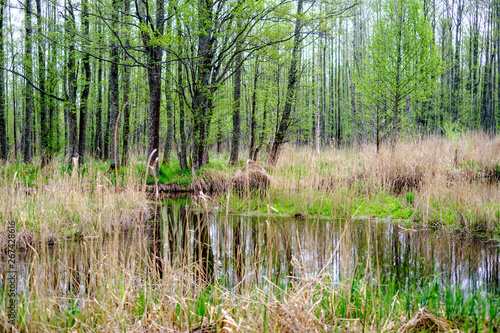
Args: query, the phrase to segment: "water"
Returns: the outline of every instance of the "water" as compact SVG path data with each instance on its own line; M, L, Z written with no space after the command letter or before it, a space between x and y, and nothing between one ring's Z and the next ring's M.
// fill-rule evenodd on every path
M392 279L402 284L424 284L437 277L440 283L459 288L468 293L478 290L499 294L500 290L500 248L498 242L483 237L461 234L408 230L393 223L365 220L297 220L292 218L246 215L227 215L214 208L207 209L180 201L166 204L157 208L160 218L149 223L147 228L141 228L102 239L88 238L82 241L70 241L38 248L36 255L33 251L19 253L17 263L19 290L28 290L35 280L46 288L48 293L91 293L97 288L99 277L108 274L111 269L135 275L138 284L147 274L157 274L160 279L166 271L195 272L193 278L212 282L216 281L229 288L241 286L263 286L270 281L282 287L294 279L311 278L329 274L338 281L355 276L372 277L383 283ZM5 277L6 257L2 254L0 272Z
M225 284L233 285L239 282L260 284L267 279L281 283L293 278L315 277L327 273L339 280L353 276L368 275L386 281L393 279L402 283L426 283L430 279L438 277L442 283L470 292L480 289L496 293L500 290L500 248L498 242L475 236L445 232L418 231L406 229L394 223L363 220L346 221L334 220L318 220L304 221L290 218L226 215L215 212L190 212L186 206L169 206L163 207L164 226L168 226L168 241L164 249L168 259L175 265L181 265L183 258L190 256L196 259L196 252L206 253L206 273ZM181 240L183 232L190 240L189 246Z

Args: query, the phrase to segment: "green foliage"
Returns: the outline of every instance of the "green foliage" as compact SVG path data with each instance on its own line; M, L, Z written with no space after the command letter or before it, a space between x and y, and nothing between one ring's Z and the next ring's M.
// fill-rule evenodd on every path
M385 0L382 5L382 9L374 25L374 31L369 50L367 69L357 75L357 81L360 86L367 103L376 106L377 116L383 119L391 112L391 118L384 121L391 122L395 129L401 117L399 110L402 105L407 102L407 98L411 100L423 101L432 94L437 86L436 78L442 69L438 51L435 45L433 33L428 19L424 17L423 10L419 0Z
M158 183L163 184L175 184L188 186L192 181L192 175L191 170L188 169L180 170L179 165L177 161L176 161L168 165L166 164L161 165L159 169L159 173L157 177ZM154 184L155 180L153 176L149 175L147 181L148 184ZM145 166L140 166L143 168Z
M387 100L395 102L396 95L400 97L399 103L404 102L404 98L409 95L418 100L423 100L432 93L437 84L435 77L440 73L441 67L439 55L435 46L430 24L424 16L420 1L414 0L386 0L383 5L384 10L375 24L373 37L370 52L372 59L371 64L373 71L363 87L368 92L367 97L377 103Z
M447 138L451 141L457 141L460 137L459 127L457 122L454 122L448 121L443 124L443 131L446 137Z
M29 187L37 185L40 181L39 176L40 167L32 163L26 164L16 163L10 168L1 168L1 175L2 179L6 180L15 181L20 181L24 185Z
M460 168L466 170L468 170L476 172L480 172L482 169L482 168L479 163L473 159L471 160L467 160L460 163Z

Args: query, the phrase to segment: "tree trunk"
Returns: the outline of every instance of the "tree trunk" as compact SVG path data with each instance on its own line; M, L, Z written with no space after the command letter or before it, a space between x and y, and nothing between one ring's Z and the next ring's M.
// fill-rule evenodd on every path
M238 67L235 73L234 80L233 108L232 121L233 119L233 130L230 159L230 164L233 165L237 164L238 160L239 153L240 133L240 112L241 100L240 102L241 94L242 68L243 62L241 50L241 43L236 49L237 55L236 66Z
M320 49L322 51L321 58L322 60L321 65L322 69L321 82L322 91L321 96L321 116L320 121L321 129L320 133L321 137L321 143L324 147L327 143L326 125L327 119L326 111L327 107L327 86L326 81L327 83L326 68L326 51L327 47L326 43L320 43ZM320 42L323 40L320 34Z
M458 1L456 26L455 37L455 57L453 67L453 83L452 90L453 88L452 97L452 121L455 122L459 118L460 94L460 83L461 79L460 72L460 28L462 21L462 14L464 5L462 0Z
M159 135L160 116L161 98L161 64L162 50L158 47L148 47L149 49L148 70L149 96L150 100L149 104L148 135L148 158L151 162L148 167L152 167L151 172L156 175L158 174L158 165Z
M163 49L153 38L163 35L164 17L164 1L157 0L156 5L156 21L152 32L144 31L141 33L147 59L147 71L149 90L149 106L148 129L148 142L147 155L149 163L148 167L153 175L158 175L159 138L160 118L161 96L161 76ZM153 22L153 18L149 16L149 12L145 14L145 9L142 3L138 14L142 23Z
M104 160L108 160L110 156L110 138L113 138L110 134L111 131L110 126L111 116L110 118L111 111L110 113L111 103L111 91L109 88L109 78L108 76L108 80L107 101L108 101L107 110L106 125L104 133L103 144L103 158Z
M102 159L104 154L103 140L102 125L102 88L103 90L102 81L102 76L103 72L102 65L102 61L100 58L98 62L97 83L97 95L96 128L94 142L95 155Z
M67 6L66 31L69 43L67 68L68 76L68 95L67 112L69 133L68 134L68 164L72 166L72 158L78 158L78 141L77 128L76 105L77 83L77 73L76 56L75 41L76 29L75 18L72 5L71 0L67 0Z
M358 122L357 124L356 102L356 98L355 85L351 76L351 82L350 86L351 92L351 104L352 110L353 126L354 146L359 148Z
M85 75L85 80L84 82L80 100L80 116L79 123L80 121L79 132L79 149L78 149L80 158L79 163L83 164L85 161L87 126L88 98L90 90L91 77L90 56L88 52L85 52L83 56L82 61L83 68ZM88 0L82 0L82 11L81 15L83 35L90 36L89 17L89 13Z
M490 97L490 82L491 78L490 75L491 71L490 69L491 65L490 44L490 33L488 28L485 42L486 46L485 56L486 60L484 70L482 93L481 121L482 126L483 130L487 133L491 133L490 125L489 121ZM487 28L491 27L491 17L488 15Z
M277 163L282 145L285 143L285 138L290 125L290 117L292 109L292 105L296 92L299 73L298 72L298 67L300 40L301 40L300 36L302 25L301 15L302 15L303 0L298 0L296 24L294 35L294 41L288 79L288 84L286 94L285 106L279 123L279 127L270 153L270 162L273 166Z
M255 60L254 78L253 82L253 86L251 110L250 136L249 159L251 160L255 160L254 157L256 149L257 124L257 95L259 71L260 62L258 56Z
M206 141L209 129L207 125L209 121L210 114L209 109L209 102L213 96L213 90L211 86L211 77L213 69L213 59L215 55L213 47L216 42L216 37L212 35L211 25L213 21L213 1L199 0L198 21L198 53L196 79L192 101L193 123L193 133L192 168L197 170L206 164Z
M165 87L166 110L167 112L167 130L163 158L163 163L170 163L170 158L172 147L174 127L173 126L174 117L173 112L172 94L171 90L170 85L166 84ZM167 76L170 71L171 64L169 60L167 60L166 71Z
M179 92L178 96L179 100L179 123L180 145L180 149L178 149L178 153L179 165L180 169L183 170L188 168L187 161L187 146L185 128L185 107L184 98ZM178 61L177 64L178 88L180 92L183 87L183 72L182 65L180 61ZM177 19L177 30L180 34L180 23Z
M126 166L128 162L129 139L130 125L130 107L129 103L130 93L130 69L127 65L128 61L128 56L127 52L123 52L123 58L124 64L122 67L122 80L123 100L122 104L124 109L123 132L122 156L121 165ZM124 11L122 19L125 23L130 13L130 0L124 0ZM128 33L125 33L125 48L128 50L130 47L130 38Z
M320 52L321 46L321 37L320 40L320 46L318 47L317 56L316 78L317 82L316 108L315 123L315 144L316 154L320 154L321 141L320 140L320 128L321 128L320 124L321 102L321 80L320 76L321 60Z
M336 144L337 148L340 148L341 142L342 131L341 116L341 81L340 58L340 36L341 34L339 32L338 36L337 55L337 74L336 72L337 80L337 115L336 124L337 122L336 131ZM340 31L341 27L339 27Z
M477 117L478 109L478 90L477 73L477 69L479 57L478 55L479 43L479 39L478 16L478 3L476 0L475 7L475 15L473 29L473 35L471 39L472 47L472 56L471 54L472 61L472 65L471 69L472 75L472 79L471 86L472 84L473 107L473 115Z
M50 127L48 122L50 121L47 116L47 107L46 109L47 102L45 93L40 92L39 96L40 110L40 143L42 162L42 166L47 164L50 158L49 147L49 129ZM37 23L37 32L39 37L37 42L38 48L38 83L39 87L42 91L46 91L45 84L45 55L40 38L42 35L42 25L41 4L41 0L36 0L37 12L36 11Z
M397 139L398 126L399 110L399 105L402 97L397 94L395 97L395 101L393 107L393 114L392 135L392 139L391 144L393 151L395 150Z
M6 0L1 0L0 3L0 160L7 160L8 155L7 138L7 112L5 100L5 94L4 71L2 68L4 68L5 57L4 56L4 40L3 36L4 26L4 11L6 4Z
M119 72L118 63L119 59L118 50L118 44L117 39L113 38L110 45L110 61L109 88L110 98L109 102L110 106L109 118L110 132L109 131L110 139L109 151L110 157L110 168L113 169L119 167L119 141L118 137L119 119ZM113 8L113 12L112 17L113 21L112 26L114 31L117 31L118 22L118 13L120 9L118 0L113 0L112 4Z
M167 130L164 150L163 159L163 163L169 163L172 148L174 128L173 124L174 124L173 106L172 97L172 89L170 84L166 84L165 87L166 111L167 111ZM172 65L171 56L167 52L166 56L165 73L166 76L171 75ZM172 20L168 18L167 25L167 29L166 33L169 34L171 33L171 24ZM173 9L173 5L174 4L170 3L169 8L169 17L172 16Z
M33 89L27 82L25 85L25 116L23 141L24 143L24 162L29 163L32 159L32 152L31 148L32 138L32 118L34 106L33 105ZM32 24L31 20L32 6L31 0L25 0L25 47L24 70L24 74L27 80L33 82L32 65Z
M59 139L57 135L59 127L59 118L57 114L58 108L58 102L53 99L48 99L48 125L49 127L48 132L49 136L48 149L51 156L59 150ZM51 40L50 44L49 67L47 73L47 88L50 93L56 95L58 88L57 62L58 54L57 42ZM50 31L55 31L56 19L56 7L52 2L50 5L50 16L49 20L50 24Z

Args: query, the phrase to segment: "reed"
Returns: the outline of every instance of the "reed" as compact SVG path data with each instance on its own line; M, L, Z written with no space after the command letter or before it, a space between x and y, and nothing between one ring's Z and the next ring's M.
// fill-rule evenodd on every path
M7 164L0 166L0 173L4 175L0 181L0 200L1 204L0 217L2 221L16 221L17 243L22 249L39 242L47 242L51 243L70 238L86 236L96 236L102 232L111 233L113 229L127 229L136 224L140 224L147 220L149 203L140 186L140 169L143 164L136 159L132 159L130 166L119 171L109 171L105 163L94 161L81 165L69 172L61 157L41 169L39 160L29 165ZM0 228L0 248L6 248L6 228Z
M489 136L477 134L462 135L456 140L432 137L419 141L398 143L394 150L389 146L382 146L378 154L375 145L367 144L358 149L349 148L341 149L325 148L319 156L311 148L289 148L284 150L275 168L267 167L272 179L269 204L279 206L281 211L292 215L298 212L308 213L314 216L322 215L342 217L367 216L383 218L405 219L427 228L442 228L470 231L500 232L500 193L497 188L500 177L500 139L491 140Z
M29 265L20 274L23 281L19 293L18 313L16 327L22 332L51 332L55 331L80 332L111 331L158 332L324 332L347 331L364 332L459 331L495 332L499 327L498 297L479 292L468 294L459 289L442 286L438 279L408 281L402 286L396 279L382 280L376 273L376 262L369 270L358 264L344 268L341 279L326 268L312 275L305 259L297 258L291 262L294 276L275 278L270 275L254 275L257 270L266 268L258 256L248 258L240 282L218 279L208 282L200 277L200 267L192 255L178 261L169 261L163 252L161 275L158 270L156 251L147 227L137 226L133 231L114 237L85 238L77 242L65 242L53 247L43 246L31 249ZM271 246L266 247L268 264L277 267L282 260L279 240L286 239L286 228L267 228L263 222L255 229ZM0 288L0 331L9 331L11 327L7 323L5 294ZM350 236L342 231L339 240L344 247L349 242ZM352 262L349 251L338 251L344 262ZM196 250L197 242L191 242L186 250L188 254ZM160 237L167 243L169 236L162 232ZM341 247L324 251L335 252ZM149 228L155 228L152 220ZM233 222L220 221L224 224Z
M468 135L453 141L431 138L419 142L399 143L395 150L383 146L378 155L374 146L366 145L358 149L326 149L320 156L308 149L285 149L277 166L271 169L263 160L257 162L271 178L261 196L254 196L252 186L214 198L202 196L189 208L171 209L164 203L149 200L143 190L145 161L132 156L128 167L110 172L104 162L90 161L69 171L62 157L41 168L38 160L29 165L7 164L0 166L1 221L16 221L20 283L16 327L23 332L81 331L216 332L323 332L362 331L371 332L458 331L496 332L500 326L498 296L481 292L471 293L439 283L439 275L430 280L399 281L383 277L378 260L361 265L349 248L353 236L348 229L330 230L332 240L319 237L323 220L367 216L366 228L375 228L371 221L384 216L421 224L425 228L443 228L499 232L499 211L498 170L500 143L480 135ZM204 170L195 175L196 183L207 184L216 179L219 188L227 186L236 169L223 167ZM320 253L325 259L334 252L342 264L333 271L327 259L321 267L311 266L306 257L292 256L291 246L298 246L307 253ZM12 330L7 322L5 284L2 280L0 291L0 331ZM212 221L218 213L220 226L218 235L200 221ZM244 236L254 239L255 248L237 248ZM293 229L274 216L297 216ZM234 258L244 257L240 264L216 255L224 250ZM5 249L7 228L0 228L0 246ZM208 236L219 240L208 252ZM215 269L207 270L208 265L220 265L217 276ZM243 213L236 219L230 219L230 212ZM170 223L158 223L158 214ZM367 234L366 243L377 242ZM263 216L257 223L252 216ZM306 245L300 237L311 239Z

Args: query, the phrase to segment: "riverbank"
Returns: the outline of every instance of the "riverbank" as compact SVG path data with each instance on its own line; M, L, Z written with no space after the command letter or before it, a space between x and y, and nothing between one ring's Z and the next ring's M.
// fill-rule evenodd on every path
M1 221L14 221L18 258L19 292L17 326L22 331L59 331L244 332L355 332L464 331L493 332L499 329L498 293L491 294L480 288L470 294L457 285L449 286L432 273L404 281L388 278L377 255L366 262L355 256L373 253L368 244L379 246L380 238L370 231L363 236L357 231L348 231L347 224L357 218L364 218L367 224L359 228L382 228L377 220L395 221L393 240L406 239L418 229L443 229L467 233L486 232L499 235L500 199L498 184L500 142L477 135L454 140L430 139L414 143L401 143L393 150L384 146L378 154L371 144L355 149L326 149L319 155L308 149L284 149L278 164L272 168L262 159L250 168L245 161L233 167L227 164L228 155L211 156L211 163L197 172L177 170L175 161L163 166L159 177L146 179L144 159L132 158L128 166L111 172L105 162L91 161L74 169L67 169L63 156L42 169L37 161L29 165L5 164L0 167ZM242 247L259 255L245 257L240 277L235 264L225 259L220 261L229 274L221 273L212 281L205 281L203 267L210 262L215 265L214 255L237 259L237 244L246 241L253 243ZM168 187L185 189L190 196L184 209L171 210L162 198L176 193ZM8 331L5 290L1 287L2 304L0 308L0 331ZM448 253L440 237L435 245L414 245L426 253ZM253 170L270 182L257 181L245 188L246 172ZM492 249L487 261L492 272L498 272L498 253ZM302 260L314 255L319 265L313 275ZM354 255L349 246L355 237L368 247ZM300 236L314 232L311 242L319 248L307 250ZM349 267L336 270L326 260L332 255ZM436 261L418 253L409 262L422 266L418 261L432 262ZM8 232L5 227L0 230L0 244L5 253ZM342 219L337 230L321 220ZM165 221L181 221L161 226L156 219L159 210ZM303 230L290 228L281 217L287 217ZM214 236L215 225L209 228L202 221L223 224ZM494 284L498 273L480 277ZM334 238L320 241L316 233L328 234ZM252 221L234 223L258 215L259 225ZM292 255L291 246L305 256ZM242 284L223 280L229 276ZM275 272L283 269L278 280ZM439 266L446 267L446 257ZM394 252L404 251L396 245ZM239 231L246 236L235 237ZM222 236L221 242L211 242Z
M343 149L326 148L319 156L307 148L288 148L283 151L277 166L271 167L263 160L256 162L261 174L268 173L271 183L256 184L245 190L244 161L236 166L228 166L228 155L211 155L211 163L197 172L178 170L175 159L168 165L163 165L157 178L149 177L146 185L145 161L135 158L117 172L109 171L105 162L93 161L70 171L61 156L42 169L37 161L27 165L5 163L0 168L0 216L3 221L16 221L18 243L22 247L36 241L52 242L61 239L75 238L128 229L147 220L150 202L172 194L200 196L229 213L279 214L304 219L339 218L355 218L390 219L404 223L407 228L444 229L466 232L484 232L500 234L500 192L498 186L500 175L500 139L492 140L485 136L475 135L452 140L430 138L419 142L399 143L394 150L384 145L378 154L374 145ZM0 247L5 248L6 230L0 231ZM252 195L257 190L260 195Z
M163 170L159 180L170 184L159 186L160 190L173 184L186 184L193 194L197 194L204 187L197 184L215 183L217 188L226 193L224 196L214 196L217 205L233 213L279 214L301 218L351 218L355 217L392 219L413 227L436 230L443 229L465 232L475 232L500 233L500 192L498 186L500 178L500 139L492 140L488 136L472 135L453 139L433 138L411 143L400 142L394 149L383 145L378 153L374 145L365 145L358 148L336 149L328 147L318 155L309 148L289 148L284 150L276 167L267 165L265 160L257 161L270 174L271 180L265 195L251 195L255 188L237 192L229 191L238 168L227 166L228 156L216 156L214 161L188 181L185 173L175 172L175 166ZM244 167L244 163L240 163L239 168Z

